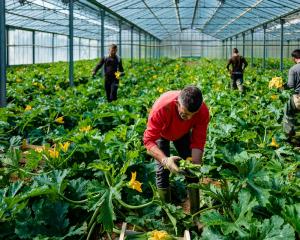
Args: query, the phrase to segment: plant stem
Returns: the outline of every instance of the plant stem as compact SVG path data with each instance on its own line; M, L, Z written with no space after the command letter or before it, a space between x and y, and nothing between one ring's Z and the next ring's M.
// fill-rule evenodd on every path
M120 199L117 199L117 200L123 207L131 209L137 209L146 207L152 205L154 203L156 203L156 200L153 200L147 203L140 205L136 206L132 205L130 205L124 202Z
M110 240L112 240L112 239L108 232L107 231L107 235Z
M90 221L88 225L88 228L90 228L95 219L99 212L101 207L101 204L94 212Z
M89 240L95 227L96 223L97 222L94 222L90 229L87 237L86 240Z
M68 160L70 159L70 158L73 154L77 148L77 146L75 146L75 147L71 153L70 152L69 156L66 156L68 157L64 159L58 166L59 167L63 164Z
M217 205L203 209L199 211L192 215L192 219L193 218L197 215L209 210L218 208L222 207L222 204L218 205Z
M76 200L72 200L64 196L63 194L59 193L60 196L65 200L70 203L76 204L80 204L85 203L89 200L87 199L77 201Z

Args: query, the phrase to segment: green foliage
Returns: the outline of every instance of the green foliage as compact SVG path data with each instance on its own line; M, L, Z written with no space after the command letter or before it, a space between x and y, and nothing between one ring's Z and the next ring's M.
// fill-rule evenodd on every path
M202 236L193 230L193 239L273 239L293 239L300 230L299 222L300 182L298 177L300 153L287 143L281 129L282 110L289 97L289 91L267 88L272 77L281 76L286 82L287 70L283 73L275 70L246 69L244 85L246 90L243 94L229 89L230 78L226 71L224 61L203 59L199 60L184 59L162 59L155 62L136 64L131 69L125 60L126 75L120 80L118 100L107 104L101 76L91 79L90 72L96 61L76 61L75 88L69 88L66 63L12 67L8 72L8 106L0 111L0 238L11 239L74 239L90 238L97 234L102 237L105 232L111 232L123 220L148 232L155 229L163 229L175 235L182 235L183 230L192 226L196 216L205 224ZM190 185L201 190L201 212L193 216L184 213L181 207L162 203L158 198L154 185L154 165L146 155L142 140L150 108L161 92L180 89L189 84L194 84L201 88L205 102L209 108L211 118L209 126L203 164L199 166L182 161L181 166L184 174L220 180L218 185L211 183ZM182 183L184 176L172 178L178 198L185 195ZM128 187L132 171L137 173L136 180L141 182L142 193ZM21 148L24 138L30 144L46 146L41 152L31 149L26 152ZM58 150L58 157L51 157L48 149ZM276 67L278 62L272 59L266 64L270 67ZM69 141L70 147L65 151L60 146ZM270 146L273 137L278 144L279 148ZM255 59L255 65L261 65L260 59ZM54 121L59 117L63 117L63 122Z

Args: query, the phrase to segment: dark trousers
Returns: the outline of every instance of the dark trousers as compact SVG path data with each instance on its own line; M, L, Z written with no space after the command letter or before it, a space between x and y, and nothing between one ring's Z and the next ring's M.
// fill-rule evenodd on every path
M182 159L187 159L185 158L191 157L190 140L190 133L188 133L179 139L173 142L178 154ZM156 184L157 188L165 188L169 187L169 176L170 172L169 170L164 168L160 163L160 162L156 161ZM170 141L167 140L163 138L159 138L156 142L159 148L163 151L166 156L170 156ZM194 182L198 182L198 179L190 178L186 180L191 183Z
M109 102L113 102L111 101L117 100L117 96L118 84L119 84L117 79L105 79L105 88L107 100Z
M241 73L232 73L231 76L231 88L233 89L237 89L238 87L238 89L242 88L243 80L243 74Z

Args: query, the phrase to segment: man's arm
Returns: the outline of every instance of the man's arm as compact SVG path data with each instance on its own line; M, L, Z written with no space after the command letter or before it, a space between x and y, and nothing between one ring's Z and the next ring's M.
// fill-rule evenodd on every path
M245 68L248 66L248 63L244 57L243 58L244 62L243 60L244 65L243 63L243 69L242 69L244 73Z
M228 71L230 71L229 67L232 63L230 58L227 63L227 66L226 67Z
M197 148L193 148L192 151L192 162L195 164L200 164L202 163L203 151L203 150Z
M176 156L168 157L164 154L162 150L157 146L156 141L157 140L161 137L160 134L164 125L166 121L166 117L164 113L162 109L156 112L155 112L149 117L146 130L144 133L144 144L147 149L147 153L161 163L161 164L172 172L176 173L180 171L176 163L176 162L181 158Z
M192 159L193 163L196 164L201 164L202 162L203 152L206 140L206 137L209 120L209 112L207 106L203 103L205 105L201 106L200 113L201 114L197 122L193 128L191 138Z
M94 69L93 68L92 75L95 76L97 72L103 65L105 61L105 58L101 58L100 60Z
M122 76L126 75L124 74L124 70L122 62L122 60L120 57L119 68L120 73L121 71L121 76Z

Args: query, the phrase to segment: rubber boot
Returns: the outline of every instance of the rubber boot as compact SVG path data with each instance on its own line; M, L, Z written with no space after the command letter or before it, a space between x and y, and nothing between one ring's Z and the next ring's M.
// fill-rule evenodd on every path
M194 214L200 210L200 198L199 189L189 188L188 191L189 198L190 204L190 214Z
M163 203L170 203L171 201L171 196L170 187L166 188L159 188L157 189L158 191L159 196Z

